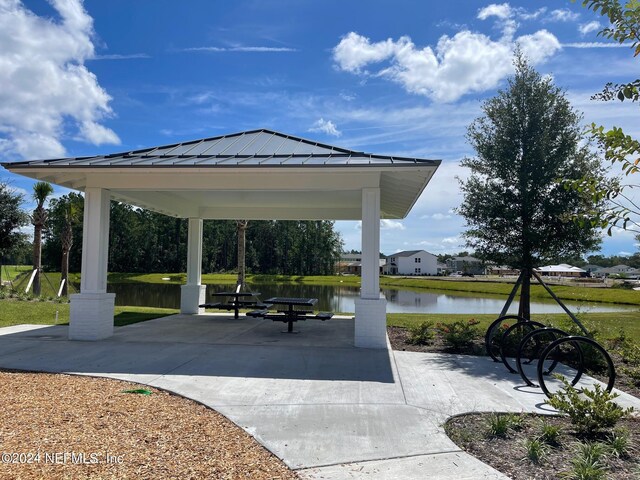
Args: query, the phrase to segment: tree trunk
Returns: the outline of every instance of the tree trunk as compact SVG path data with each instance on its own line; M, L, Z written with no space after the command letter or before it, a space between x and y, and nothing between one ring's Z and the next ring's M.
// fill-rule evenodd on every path
M519 311L518 315L530 321L530 288L531 270L528 268L524 268L522 271L523 276L521 288L519 307Z
M36 272L32 286L33 288L33 294L38 297L41 293L41 284L40 280L41 266L41 247L42 225L38 223L34 225L33 260L33 268Z
M61 296L68 297L68 283L69 261L70 250L73 243L73 232L70 220L68 219L65 224L61 239L62 247L61 279L61 282L64 282L61 294Z
M246 265L245 261L246 241L246 229L248 224L248 220L236 220L237 228L237 265L238 269L237 286L240 286L241 290L244 290L246 286Z

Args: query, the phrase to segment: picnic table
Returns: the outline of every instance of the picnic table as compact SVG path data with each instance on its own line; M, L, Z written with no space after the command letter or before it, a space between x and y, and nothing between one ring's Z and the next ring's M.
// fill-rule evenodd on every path
M234 311L234 319L239 319L239 312L240 308L254 306L255 306L259 303L255 300L241 300L241 298L252 297L256 297L261 294L258 292L251 292L228 291L224 292L215 292L210 295L217 297L224 297L233 299L226 303L209 303L200 305L205 308L214 308L224 310Z
M286 308L277 310L277 313L266 313L264 316L265 319L270 319L274 321L281 321L288 324L287 333L293 333L293 322L310 318L312 318L308 315L313 313L313 309L308 307L313 307L319 300L316 298L303 298L281 297L274 297L264 301L269 304L286 306ZM307 307L306 309L300 309L295 307Z

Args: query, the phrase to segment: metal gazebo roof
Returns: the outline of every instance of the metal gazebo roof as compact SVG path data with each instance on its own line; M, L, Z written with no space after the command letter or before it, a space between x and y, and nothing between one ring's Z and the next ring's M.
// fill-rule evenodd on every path
M269 219L361 219L361 188L373 187L381 190L381 218L403 218L411 208L439 165L440 160L432 160L378 155L354 151L264 129L256 130L114 154L44 160L9 162L1 164L9 171L82 191L89 186L109 189L114 199L177 217Z

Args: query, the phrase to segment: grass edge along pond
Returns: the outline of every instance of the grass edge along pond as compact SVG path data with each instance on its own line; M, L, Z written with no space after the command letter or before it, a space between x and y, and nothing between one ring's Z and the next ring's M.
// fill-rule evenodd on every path
M69 304L49 301L6 299L0 301L0 327L4 327L22 324L39 324L44 325L67 324L69 320ZM604 312L579 314L580 319L590 330L595 329L606 338L614 338L623 329L630 338L640 338L640 311L627 311L623 312ZM459 320L468 320L472 318L481 321L478 326L481 331L485 330L491 322L497 318L497 314L431 314L389 313L387 317L387 325L407 328L428 321L435 323L450 323ZM178 313L178 309L130 306L115 306L114 325L118 327ZM533 320L562 328L567 325L570 320L566 314L533 314Z
M449 291L509 296L514 283L499 280L491 281L457 280L442 279L442 277L392 277L380 276L380 286L388 288L400 287L404 289ZM640 305L640 292L621 288L594 288L578 286L552 285L552 290L560 299L572 301L610 303L633 305ZM327 285L360 286L360 276L298 276L276 275L256 275L248 274L247 283L257 283ZM186 274L165 273L143 274L110 273L108 279L109 283L130 283L185 284ZM202 284L220 284L235 285L237 278L236 274L202 274ZM548 292L540 285L532 284L531 297L537 299L550 299Z
M496 279L478 281L473 279L457 280L440 277L394 277L380 276L380 286L384 288L399 288L417 291L432 290L494 295L507 297L513 288L513 282ZM559 285L551 285L553 292L562 300L582 302L610 303L640 306L640 292L622 288L594 288L581 286ZM248 285L269 283L278 284L339 285L356 287L360 285L360 276L309 276L248 274L247 281ZM112 272L108 274L108 283L115 284L139 283L156 284L186 284L186 273L157 273L145 274ZM202 274L202 284L236 285L237 274ZM44 272L48 279L42 282L43 295L47 296L56 295L49 284L57 286L60 282L60 272ZM550 296L542 286L533 283L531 289L531 299L551 300ZM79 284L80 278L79 273L70 273L69 278L72 284Z

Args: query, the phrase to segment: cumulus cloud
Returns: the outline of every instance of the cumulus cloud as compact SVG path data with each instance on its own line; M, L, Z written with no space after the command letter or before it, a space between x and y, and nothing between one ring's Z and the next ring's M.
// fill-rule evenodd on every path
M341 137L342 133L332 121L321 118L316 121L308 131L313 132L320 132L337 137Z
M407 35L396 40L390 39L375 42L355 32L348 32L333 49L333 59L340 70L360 75L372 75L388 79L399 84L410 93L426 96L436 101L451 102L470 92L480 92L494 88L508 75L513 72L512 54L516 42L534 65L542 63L562 48L557 38L546 30L540 30L532 34L514 38L517 25L515 18L528 13L513 9L507 4L494 4L481 10L477 16L482 19L497 17L502 33L501 39L495 40L484 34L463 30L451 37L445 35L440 38L436 46L417 47ZM374 72L370 72L366 69L383 62L388 64Z
M578 28L579 31L582 36L585 36L590 33L595 31L599 31L602 27L601 23L598 21L591 21L591 22L580 24Z
M60 139L65 134L94 144L119 143L118 135L100 123L113 112L109 105L111 98L99 84L95 75L84 66L84 62L94 57L93 32L93 20L86 12L79 0L49 0L60 18L39 17L29 10L18 0L0 0L0 63L0 136L3 141L1 149L3 156L13 155L30 158L41 157L57 157L66 154Z
M501 19L505 19L510 17L514 14L511 7L507 2L502 4L492 4L479 10L477 17L482 20L484 20L490 17L494 16Z
M385 219L381 219L380 222L380 229L383 230L405 230L405 226L403 225L401 221Z
M572 11L568 9L557 9L550 12L550 17L547 19L550 21L563 22L576 21L580 16L580 14Z

